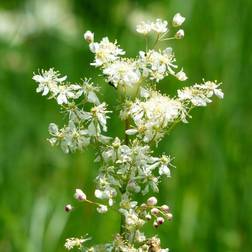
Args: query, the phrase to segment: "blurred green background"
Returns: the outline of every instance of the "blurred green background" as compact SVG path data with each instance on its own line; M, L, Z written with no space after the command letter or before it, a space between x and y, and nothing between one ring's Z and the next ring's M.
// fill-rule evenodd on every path
M93 164L94 153L90 151L68 155L63 154L59 149L50 147L46 140L48 123L53 122L63 124L58 108L53 101L49 101L35 92L36 85L32 80L32 73L38 69L53 67L68 75L71 82L76 82L85 76L95 78L101 85L104 92L104 99L113 106L115 95L111 88L103 83L101 77L95 77L98 72L89 65L93 57L83 39L83 32L88 29L94 31L97 41L107 34L112 40L118 39L119 43L131 56L135 55L143 44L142 38L134 32L134 26L141 17L160 18L170 20L176 12L181 12L187 19L184 27L186 34L185 40L169 43L174 47L178 64L183 67L189 77L187 86L204 78L222 81L226 99L222 101L216 100L206 108L202 108L192 113L193 117L188 125L180 125L160 143L159 153L167 152L176 158L174 162L177 168L172 171L172 178L163 182L161 186L160 202L170 204L175 218L172 223L165 224L158 230L164 246L168 246L173 251L202 252L206 251L237 252L252 252L252 118L251 114L252 104L251 72L252 68L252 24L251 19L252 1L210 0L164 0L158 1L144 0L140 1L120 0L2 0L0 4L0 252L45 252L66 251L63 247L65 238L89 233L95 244L111 240L113 234L119 230L119 216L115 214L98 215L93 207L77 205L75 211L69 215L63 211L64 204L74 202L72 195L75 188L83 188L87 194L92 196L94 189L93 181L97 173L98 166ZM169 77L160 83L160 88L167 93L173 93L181 84ZM114 135L119 134L123 129L117 126L112 121L110 127ZM155 233L150 225L145 231L150 234Z

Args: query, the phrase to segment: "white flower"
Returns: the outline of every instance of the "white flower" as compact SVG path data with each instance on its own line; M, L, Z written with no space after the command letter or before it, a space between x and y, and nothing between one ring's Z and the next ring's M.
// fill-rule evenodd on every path
M183 69L177 73L176 73L175 77L176 76L178 80L183 81L187 80L188 78L184 71L183 70Z
M75 99L79 98L82 93L81 88L79 85L74 85L74 84L72 85L59 85L58 87L58 91L56 95L57 96L56 100L59 105L66 104L68 103L68 99Z
M177 27L182 25L185 20L185 16L184 18L180 13L177 13L173 18L173 19L172 23L174 27Z
M168 26L168 22L164 20L164 21L160 19L156 19L156 21L152 23L151 22L151 26L152 30L158 33L164 33L168 31L167 24Z
M125 86L132 86L136 84L140 79L141 75L140 76L140 71L136 68L135 63L130 61L117 61L109 65L103 70L103 75L104 73L107 77L109 83L110 81L116 88L118 85Z
M53 70L55 69L51 68L47 71L43 70L42 69L41 74L34 75L32 79L36 81L39 85L36 90L37 93L42 92L43 97L44 96L48 94L50 92L54 95L58 93L58 84L60 84L66 80L67 78L67 76L61 77L60 76L59 72Z
M152 26L150 22L146 23L148 22L144 22L142 21L141 23L136 26L136 30L137 32L145 35L149 33L152 29Z
M143 233L138 230L137 230L135 234L135 238L136 242L141 243L145 241L146 239L145 235L143 234L145 233Z
M181 29L177 31L175 35L175 38L178 39L182 39L185 35L184 31L185 30Z
M76 189L75 192L74 196L75 198L76 199L80 201L85 201L86 200L86 196L84 192L80 189Z
M73 238L75 237L66 239L65 245L64 245L67 250L70 250L74 248L75 247L77 247L79 249L81 248L84 242L88 240L89 239L77 238Z
M88 43L92 43L94 39L94 33L93 33L90 31L86 31L84 34L84 38Z
M153 196L149 198L148 197L147 204L147 205L152 206L156 205L157 203L157 198Z
M124 55L125 53L124 51L117 46L116 41L115 43L111 43L107 37L106 37L102 39L100 43L90 43L89 47L90 47L91 52L95 53L95 59L94 63L91 63L91 65L98 67L103 65L104 64L115 61L118 57L120 55Z
M99 125L96 125L95 134L100 132L100 128L99 126L100 124L102 128L106 133L107 129L107 118L108 118L107 114L111 112L107 110L107 105L104 101L103 103L99 105L94 107L91 109L91 113L94 119L98 121ZM90 128L89 128L90 130L92 129ZM92 123L93 125L93 122ZM95 128L95 125L94 126ZM92 133L91 134L92 136Z
M98 212L102 214L107 212L108 211L108 207L105 205L100 204L97 209Z
M167 165L161 165L159 169L159 175L167 175L165 176L170 177L171 175L170 174L170 170Z
M174 64L175 60L174 54L172 52L172 48L169 47L162 51L149 50L146 55L144 52L140 52L139 55L140 56L139 61L140 68L141 68L143 72L145 77L150 76L151 81L152 80L156 80L157 82L161 80L166 76L170 74L175 76L175 71L171 68L175 68L178 67Z
M146 143L154 140L157 141L163 136L164 132L163 130L175 120L180 117L184 109L183 104L179 100L171 99L167 96L163 96L157 92L152 92L151 97L145 101L141 102L137 100L133 103L129 109L129 113L133 120L136 125L139 134L143 135L143 139ZM133 133L135 130L132 129Z
M215 82L208 81L202 84L196 84L191 87L185 87L184 89L176 91L178 92L178 98L182 101L189 101L195 106L205 106L212 101L211 100L210 98L214 95L218 96L217 97L222 99L224 96L224 94L220 88L219 89L220 84L216 84Z

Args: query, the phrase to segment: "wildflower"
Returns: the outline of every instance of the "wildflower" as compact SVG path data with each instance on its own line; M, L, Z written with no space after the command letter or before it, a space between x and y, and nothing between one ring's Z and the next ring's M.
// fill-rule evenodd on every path
M85 201L86 200L86 196L84 192L80 189L76 189L75 192L74 196L75 198L76 199L80 201Z
M129 113L133 120L136 125L136 130L137 128L139 134L143 136L143 140L146 142L154 141L158 141L163 135L164 129L178 118L180 117L184 109L182 104L179 100L171 99L167 96L163 96L157 92L152 92L150 98L142 102L137 100L135 103L133 103L129 109ZM133 130L131 132L135 131L134 127Z
M102 39L100 43L94 42L96 43L90 43L89 48L90 46L91 53L92 51L95 55L95 60L91 65L98 67L103 65L107 63L115 61L120 55L124 55L125 53L123 50L118 47L116 42L114 43L110 42L108 38L106 37Z
M173 18L173 19L172 23L174 27L176 27L180 26L184 23L185 19L185 17L184 17L179 13L177 13Z
M182 39L185 35L184 31L185 30L181 29L177 31L175 35L175 38L178 39Z
M42 69L41 74L34 75L32 79L36 81L39 85L36 90L37 94L38 93L42 92L43 97L44 96L48 94L50 92L54 95L58 93L58 84L60 84L66 80L67 78L67 76L61 77L58 71L54 71L54 70L55 69L51 68L47 71L43 70Z
M82 249L81 248L84 242L88 240L89 239L77 238L73 238L75 237L66 239L65 246L66 249L69 250L74 249L72 248L77 247L78 249Z
M55 93L55 96L57 96L56 100L59 105L66 104L68 103L68 99L75 99L79 98L82 93L81 88L79 85L74 85L75 84L71 85L59 85L58 88L57 93Z
M175 75L173 68L177 68L178 67L174 64L175 60L174 54L172 52L172 48L169 47L162 51L149 50L146 55L143 51L139 52L139 65L142 70L144 74L144 76L148 77L149 76L151 80L155 80L158 82L170 74Z
M142 21L141 23L136 26L136 30L137 32L145 35L149 33L152 29L152 26L150 22L147 23Z
M84 34L84 39L89 43L93 43L94 39L94 33L93 33L90 31L86 31Z
M178 92L178 98L182 101L189 101L195 106L205 106L212 101L211 100L210 98L214 95L218 96L217 97L223 99L224 95L222 91L219 87L221 85L210 81L208 81L202 84L196 84L191 87L185 87L184 89L176 91Z
M151 26L152 30L158 33L164 33L168 31L168 27L167 29L168 22L164 20L158 19L156 19L156 21L152 23L151 22Z
M112 83L116 87L120 85L125 87L126 86L132 86L139 82L140 78L141 77L140 72L136 67L135 62L129 61L115 61L114 63L110 64L103 70L103 74L107 76L107 78L108 82Z

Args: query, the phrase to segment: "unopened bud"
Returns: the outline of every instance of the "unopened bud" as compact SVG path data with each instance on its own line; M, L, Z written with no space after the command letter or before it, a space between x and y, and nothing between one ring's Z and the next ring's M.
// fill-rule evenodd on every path
M157 215L159 212L160 211L156 208L152 208L154 209L151 209L151 214L153 215Z
M145 215L145 219L148 221L152 219L150 218L152 218L150 214L146 214L148 215Z
M175 35L175 38L178 39L182 39L185 35L184 30L180 29L180 31L179 29Z
M94 39L94 33L93 33L90 31L86 31L84 34L84 38L88 43L92 43Z
M157 203L157 198L155 197L150 197L147 201L147 205L152 206L156 205Z
M76 199L80 201L85 201L86 200L86 196L84 192L80 189L76 189L75 192L74 196L75 198Z
M169 212L170 208L170 207L166 205L163 205L160 207L162 211L167 212Z
M181 26L185 20L185 16L184 18L180 13L177 13L173 18L172 25L175 27Z
M164 223L164 218L162 217L158 217L156 221L156 222L160 225Z
M156 228L160 227L159 226L159 224L155 221L154 220L153 226Z
M146 208L148 206L144 203L142 203L141 206L141 208Z
M68 204L66 206L65 204L64 210L67 212L69 212L73 210L73 209L72 205Z
M173 217L172 213L167 213L166 216L169 221L170 221L174 218Z

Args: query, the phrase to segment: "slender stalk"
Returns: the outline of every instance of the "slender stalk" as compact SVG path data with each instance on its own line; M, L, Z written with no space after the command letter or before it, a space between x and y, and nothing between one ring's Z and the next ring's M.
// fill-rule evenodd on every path
M125 235L125 218L123 214L121 214L120 229L120 235L123 236ZM128 117L125 121L125 132L126 132L127 129L129 129L129 120ZM129 143L129 136L125 133L125 143L127 146ZM124 192L125 194L126 188L127 182L126 182L124 187L121 190L121 196L123 196Z

